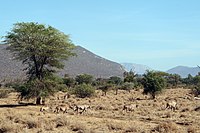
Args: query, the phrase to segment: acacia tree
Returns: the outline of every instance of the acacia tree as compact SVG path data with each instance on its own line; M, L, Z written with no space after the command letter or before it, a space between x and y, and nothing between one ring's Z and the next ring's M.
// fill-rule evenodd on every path
M123 84L122 83L122 79L121 78L116 76L113 76L108 79L108 83L113 84L113 89L115 89L116 93L115 92L116 96L118 93L119 85Z
M148 73L144 74L143 83L142 83L144 87L143 95L144 94L150 94L154 100L155 98L156 93L163 91L161 90L165 88L166 83L165 79L161 76L160 76L159 72L157 73L153 71L148 71L146 72Z
M93 80L93 76L88 74L80 74L82 75L77 75L75 79L78 84L84 84L82 83L88 84L92 84Z
M32 22L25 23L24 22L20 23L16 23L11 31L6 34L5 39L5 43L9 45L7 49L11 51L14 55L15 59L21 60L23 64L27 67L23 70L26 70L28 79L27 83L32 83L33 81L37 81L33 83L44 83L43 88L45 88L45 97L48 93L46 90L50 89L49 88L49 83L48 81L46 85L45 79L47 79L47 77L51 77L56 71L58 69L60 69L64 67L64 66L61 60L65 60L74 55L71 51L74 47L74 46L69 38L69 36L50 26L45 25ZM27 91L27 95L29 95L37 98L36 103L36 104L40 104L40 102L39 102L44 91L41 89L35 89L35 87L31 87L30 84ZM32 94L36 91L37 93Z

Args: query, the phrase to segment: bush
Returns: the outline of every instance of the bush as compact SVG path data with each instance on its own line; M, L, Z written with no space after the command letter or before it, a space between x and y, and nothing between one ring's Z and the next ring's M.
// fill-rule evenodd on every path
M167 122L169 123L160 123L156 128L155 126L154 131L156 131L160 133L173 133L171 132L175 133L178 133L179 132L178 128L176 124L171 122Z
M144 89L143 94L150 94L154 100L156 93L161 92L162 90L165 86L166 85L165 80L162 76L158 75L158 73L157 72L149 71L145 74L144 73L143 83Z
M23 84L20 84L13 86L16 91L20 93L20 100L25 99L37 98L39 100L35 102L37 103L35 104L42 104L38 102L41 100L39 99L47 97L54 94L56 91L64 89L63 88L63 86L55 81L49 80L51 79L39 80L35 79Z
M198 97L200 94L200 84L198 85L193 88L192 88L191 92L192 90L192 94L194 94L194 96Z
M63 78L63 80L64 84L68 86L69 87L74 87L76 83L76 82L73 78L67 77Z
M78 97L83 98L87 97L91 97L95 92L95 88L88 84L83 83L83 84L76 86L73 93Z
M13 89L9 89L4 88L0 89L0 98L7 98L9 93L13 92Z
M101 91L104 92L105 97L107 93L109 91L113 85L111 84L106 84L101 86L97 89L103 90Z
M93 76L91 75L86 74L83 74L76 76L76 78L75 78L77 83L79 84L83 84L83 83L87 84L91 84L93 81Z
M0 90L0 98L7 98L8 97L9 91L5 90Z
M135 84L126 82L124 83L123 83L121 87L120 88L120 89L129 91L130 93L130 90L134 89L134 85Z

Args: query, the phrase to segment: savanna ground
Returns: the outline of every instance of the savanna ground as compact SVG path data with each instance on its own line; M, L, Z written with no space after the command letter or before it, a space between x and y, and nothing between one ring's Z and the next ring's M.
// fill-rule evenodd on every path
M66 103L85 104L92 106L88 111L82 114L77 114L72 110L65 114L62 113L56 114L50 111L44 113L39 111L41 106L28 105L30 106L19 106L9 107L9 105L17 105L17 93L10 93L8 97L0 99L0 133L6 132L17 133L65 133L77 132L78 133L130 133L128 132L137 133L156 133L160 132L165 133L200 133L200 111L195 111L194 109L200 106L200 100L196 100L192 97L188 95L190 91L189 89L167 89L161 94L157 96L156 100L152 100L147 96L142 95L142 90L133 90L130 92L120 90L117 96L114 91L109 91L106 96L102 96L102 93L98 90L96 95L91 98L80 99L72 95L71 97L65 100L63 99L64 93L60 92L53 97L51 97L46 100L46 104L53 107L57 105ZM172 111L168 109L165 110L166 102L176 100L178 105L178 110ZM136 104L139 106L132 112L128 112L122 111L124 104Z

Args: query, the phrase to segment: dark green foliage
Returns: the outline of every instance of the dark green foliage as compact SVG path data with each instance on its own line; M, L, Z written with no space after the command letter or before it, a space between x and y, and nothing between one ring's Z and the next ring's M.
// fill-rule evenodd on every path
M134 90L134 83L130 83L126 82L122 84L120 88L120 89L129 91L130 92L133 88Z
M167 86L171 88L171 87L175 87L175 88L179 86L177 85L179 85L183 82L181 80L181 76L177 74L169 74L164 77L166 79L167 85Z
M120 85L122 83L122 79L121 78L116 76L113 76L108 79L110 81L107 81L111 84Z
M182 83L186 84L188 86L194 84L193 76L190 74L188 74L188 77L182 79Z
M64 77L63 80L64 84L68 86L69 87L74 87L76 83L76 81L72 78L68 77Z
M124 82L135 82L135 79L136 75L132 70L129 72L124 72Z
M92 84L93 80L93 76L88 74L83 74L76 76L76 78L75 79L78 84L84 84L82 83L88 84Z
M53 81L49 79L45 79L41 81L42 80L35 79L37 80L32 80L26 83L21 85L15 86L16 91L21 93L20 98L21 99L28 99L38 97L46 97L50 95L53 95L58 89L59 91L59 84L54 81Z
M193 82L194 86L193 85L192 91L195 96L199 96L200 94L200 75L199 74L197 75L193 78Z
M38 79L43 79L45 76L55 72L55 68L62 69L64 66L60 60L62 59L66 60L70 56L74 55L71 51L74 47L74 46L71 42L68 35L65 35L65 34L50 26L45 26L45 25L32 22L29 23L16 23L10 33L9 31L6 37L5 35L5 42L9 45L8 50L9 50L14 53L16 59L22 60L22 64L26 64L27 68L26 67L28 78L29 76L29 80L37 78Z
M1 89L0 92L0 99L3 98L7 98L9 93L12 91L9 90Z
M28 80L25 84L17 86L17 91L21 93L21 98L27 98L27 99L36 97L37 98L36 102L38 102L41 97L45 97L53 94L56 89L63 90L64 87L62 86L63 80L59 78L54 76L53 73L55 73L57 69L62 69L64 66L61 60L65 60L74 55L71 51L74 47L74 46L69 38L69 36L50 26L45 26L45 25L32 22L27 23L16 23L11 31L5 37L5 43L9 44L8 49L14 54L15 58L21 60L26 67L27 74Z
M109 80L107 79L101 78L97 78L94 83L96 87L97 86L101 86L107 84Z
M95 88L92 86L88 84L83 83L83 84L78 85L74 88L73 93L74 94L78 97L83 98L88 97L92 97L90 96L94 95L95 91Z
M99 90L101 90L104 93L105 96L109 90L112 88L113 85L112 84L104 84L104 85L102 85L102 86L98 87ZM103 95L103 94L102 94Z
M165 88L166 82L164 78L155 72L153 71L148 71L146 72L148 73L144 74L143 83L144 89L143 94L150 94L154 100L156 93L163 91L161 90Z
M123 83L121 82L123 82L121 78L116 76L113 76L109 78L107 82L107 83L112 85L112 87L116 92L116 96L118 93L119 86ZM104 92L106 96L106 92L108 91Z
M192 94L194 94L194 96L198 97L200 94L200 84L198 85L193 88L192 89Z

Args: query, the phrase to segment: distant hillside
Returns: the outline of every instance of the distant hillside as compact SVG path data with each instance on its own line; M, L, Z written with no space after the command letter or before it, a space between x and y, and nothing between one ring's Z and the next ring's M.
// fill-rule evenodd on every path
M71 76L75 76L79 74L85 73L90 74L96 77L107 78L111 76L117 76L121 77L123 76L123 72L125 71L121 65L115 62L110 61L99 56L95 54L80 46L77 46L75 50L74 51L77 55L77 57L73 57L69 59L69 60L65 62L65 66L64 71L61 71L61 75L64 75L62 74L67 73L71 75Z
M130 71L131 69L138 74L143 74L147 71L145 70L153 70L151 68L145 65L133 63L121 63L121 65L123 65L126 71Z
M96 55L91 52L80 46L77 46L74 50L74 52L78 55L75 57L73 57L69 59L70 60L64 62L65 66L63 70L62 70L57 73L61 76L64 76L64 74L68 74L71 76L76 76L76 75L85 73L90 74L97 78L99 77L104 78L106 78L112 76L118 76L122 77L124 71L125 71L121 65L117 63L108 60ZM24 67L20 61L12 60L13 58L12 54L8 51L6 49L7 45L0 45L0 82L5 79L7 80L14 79L20 79L25 78L25 73L26 72L22 71Z
M182 77L187 77L189 73L190 74L193 76L194 76L198 74L199 71L200 73L200 68L196 67L190 67L182 66L179 66L175 67L167 71L169 73L174 74L178 74Z

